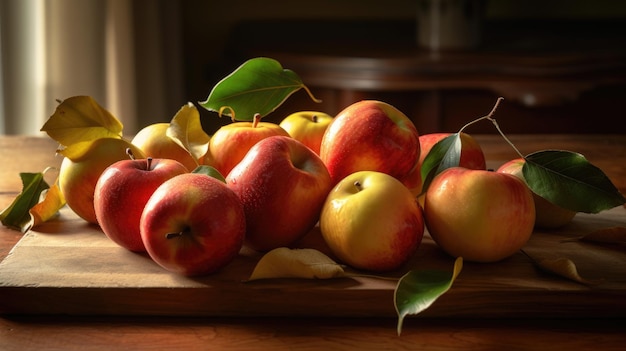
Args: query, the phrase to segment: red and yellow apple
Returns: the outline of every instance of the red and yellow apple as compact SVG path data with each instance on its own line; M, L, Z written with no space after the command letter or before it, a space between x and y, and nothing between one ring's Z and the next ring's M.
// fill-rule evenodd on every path
M502 260L512 255L526 244L532 233L535 220L535 210L532 192L522 180L510 174L484 170L473 170L462 167L452 167L441 172L434 178L425 195L424 206L424 213L427 229L433 239L445 252L454 257L463 257L466 261L485 262L493 262Z
M262 122L257 119L253 122L234 122L220 127L212 136L209 143L209 149L204 159L203 163L213 167L219 171L222 175L226 176L232 169L236 165L241 161L250 149L254 145L261 140L275 135L290 136L287 132L276 123L268 122Z
M552 229L561 227L571 222L577 212L559 206L538 195L533 192L536 213L535 226L538 228ZM522 171L523 166L526 161L522 158L518 158L509 161L501 165L496 172L509 173L525 181Z
M461 148L458 166L470 169L486 170L486 161L483 150L477 141L469 134L462 132L460 134ZM426 134L420 135L421 154L420 155L417 168L420 175L424 160L435 145L443 139L453 134L451 133L430 133ZM422 206L424 206L423 179L420 179L421 183L419 187L414 187L414 194L419 195L418 200Z
M189 171L193 171L199 164L189 151L182 147L166 134L170 124L163 122L148 125L141 129L134 137L131 141L131 143L141 149L147 157L166 159L172 159L178 161L184 165Z
M477 169L486 170L486 162L483 150L478 142L469 134L462 132L460 133L461 147L461 153L460 155L459 166L471 169ZM421 166L424 160L434 145L446 137L450 136L453 133L430 133L428 134L423 134L419 136L421 151L418 164Z
M355 172L364 170L384 172L398 179L404 179L413 169L418 160L420 152L419 135L415 125L406 115L390 104L375 100L363 100L348 106L335 117L324 134L320 151L320 156L326 165L328 169L334 184L338 183L343 178Z
M107 167L99 178L95 188L94 205L97 221L106 236L122 247L135 252L145 252L145 247L142 241L140 231L140 219L146 203L155 190L165 181L177 175L188 173L187 168L178 161L171 159L156 159L149 158L137 160L121 160Z
M245 235L245 217L242 204L237 196L221 181L202 173L186 173L174 177L166 181L158 187L147 202L140 220L140 228L141 236L149 256L158 264L168 271L187 276L195 276L212 274L226 266L237 257L242 246Z
M332 122L333 117L326 113L317 111L299 111L289 115L282 120L279 125L293 138L301 142L313 150L318 156L320 152L321 143L324 134L328 126Z
M260 141L251 148L242 161L235 166L226 178L227 185L239 197L245 209L247 233L246 238L246 246L259 251L268 251L275 248L289 246L309 232L318 222L321 209L325 199L332 186L331 179L326 167L317 154L300 142L288 136L271 136Z
M81 155L77 155L71 159L67 156L62 161L59 172L59 187L66 200L67 205L80 217L88 222L96 224L97 222L94 206L94 195L96 184L100 176L105 169L112 164L120 160L129 159L126 149L129 148L136 159L146 158L141 150L124 139L112 138L101 138L93 141L88 148Z
M320 218L320 229L325 242L337 258L354 268L380 272L397 270L410 259L420 245L424 232L424 223L423 212L410 190L394 177L384 173L373 171L359 171L345 177L331 190L324 204Z
M416 163L411 171L403 178L399 179L411 192L415 197L422 193L423 181L421 175L421 165Z

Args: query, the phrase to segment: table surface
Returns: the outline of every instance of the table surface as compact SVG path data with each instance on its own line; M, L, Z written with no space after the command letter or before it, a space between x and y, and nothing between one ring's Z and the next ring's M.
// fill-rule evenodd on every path
M219 349L240 350L263 349L283 350L306 349L350 350L358 348L364 350L375 349L484 350L509 348L538 350L559 348L573 350L593 349L610 350L622 350L626 341L626 328L620 320L571 319L494 319L410 318L405 321L402 336L397 336L395 318L350 318L300 317L278 318L206 317L198 318L98 316L5 316L0 317L0 345L3 350L57 349L62 350L136 349L159 350L174 348L185 349ZM535 151L552 148L565 149L582 153L594 164L602 169L622 192L626 194L626 135L511 135L510 140L525 154ZM55 143L47 138L16 136L0 136L0 208L6 207L20 190L19 172L40 172L47 166L60 164L60 159L54 156ZM516 155L501 137L493 135L477 135L490 166L495 167ZM22 236L19 232L0 228L0 259L4 258Z

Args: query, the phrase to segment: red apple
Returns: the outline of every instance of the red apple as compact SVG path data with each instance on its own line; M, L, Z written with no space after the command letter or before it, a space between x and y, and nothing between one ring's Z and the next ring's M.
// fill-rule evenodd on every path
M388 174L398 179L404 179L414 167L420 155L419 135L415 126L405 114L389 104L374 100L364 100L350 105L338 114L331 123L324 135L319 155L326 165L328 169L334 184L352 173L363 170L378 171Z
M428 231L433 239L445 252L455 257L463 257L466 261L493 262L509 257L524 246L532 234L535 218L535 209L531 191L523 181L513 175L485 170L473 170L462 167L453 167L445 170L434 178L425 195L424 214Z
M354 268L378 272L396 270L408 261L420 245L424 232L424 222L423 213L414 196L399 180L385 173L370 171L358 171L344 178L330 192L325 202L320 218L320 228L323 238L335 256Z
M237 196L222 182L205 174L195 173L186 173L167 180L157 188L146 204L140 222L141 236L150 257L158 264L169 271L188 276L194 276L212 274L227 265L236 258L242 246L246 229L243 207Z
M317 223L323 203L332 186L330 176L324 164L317 154L300 142L290 137L280 136L273 136L262 140L252 147L241 162L235 166L226 178L227 185L234 191L241 200L245 209L247 230L246 242L249 247L259 251L268 251L278 247L289 246L310 231Z
M95 188L94 205L97 221L104 233L113 241L119 245L131 251L144 252L145 248L140 235L140 219L145 205L152 194L163 182L177 175L189 172L187 168L177 161L170 159L155 159L150 158L138 160L121 160L107 167L99 178Z
M320 152L321 143L324 134L328 126L332 122L333 117L325 113L317 111L300 111L289 115L281 121L279 125L293 138L301 142L313 150L318 156Z
M212 166L225 176L231 171L234 166L240 162L252 146L262 139L275 135L290 136L287 132L276 123L268 122L261 122L257 119L253 122L234 122L221 127L212 136L209 143L209 149L204 158L203 164Z
M462 146L461 149L461 153L459 162L459 166L471 169L475 169L486 170L486 162L484 154L480 145L471 135L470 135L461 131L460 136ZM446 137L450 136L453 133L431 133L429 134L424 134L419 136L421 151L419 162L420 167L426 157L434 145Z
M552 203L546 199L533 192L536 212L535 227L549 229L562 227L570 222L576 214L576 211L569 210ZM522 158L518 158L509 161L501 165L496 172L509 173L523 180L525 180L521 169L526 161Z

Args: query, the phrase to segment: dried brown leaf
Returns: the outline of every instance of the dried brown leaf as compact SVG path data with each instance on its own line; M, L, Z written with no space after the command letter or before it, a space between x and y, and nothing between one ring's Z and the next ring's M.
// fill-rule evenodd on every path
M596 285L601 281L587 279L581 276L579 273L575 263L567 257L543 256L534 257L525 252L524 252L535 264L539 269L585 285Z
M576 239L582 241L599 243L608 244L613 244L626 245L626 227L618 226L613 226L596 230Z

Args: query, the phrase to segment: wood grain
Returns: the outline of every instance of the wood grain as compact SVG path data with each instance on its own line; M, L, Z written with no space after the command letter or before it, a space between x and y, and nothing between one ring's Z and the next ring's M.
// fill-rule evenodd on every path
M556 346L565 350L586 350L621 351L626 340L626 329L616 321L548 319L530 320L483 320L419 319L408 321L401 336L396 336L394 319L340 318L266 318L262 320L250 318L182 318L114 317L18 316L0 321L0 340L5 341L2 346L5 351L42 350L110 350L113 344L119 350L265 350L279 351L288 350L438 350L444 351L455 350L477 351L511 349L515 350L554 351Z
M249 317L212 317L132 316L79 316L66 314L42 315L1 315L0 320L0 349L9 351L37 350L107 350L111 349L142 350L184 349L197 350L336 350L380 350L384 349L407 350L423 349L434 350L503 350L552 350L556 347L569 350L623 350L626 339L626 327L622 323L625 309L621 301L614 305L616 318L547 318L543 316L523 318L437 318L420 315L405 321L402 336L396 336L395 318L372 317L338 318L333 316ZM626 187L626 135L510 135L511 140L525 153L545 148L562 148L581 152L605 171L623 193ZM21 186L17 172L30 170L36 172L58 159L49 153L57 147L54 142L46 138L0 136L0 203L3 209L19 191ZM610 305L613 300L605 301L603 295L610 289L605 286L587 287L557 279L530 266L525 256L515 255L514 261L523 262L525 269L543 282L547 281L576 290L564 300L555 297L556 307L586 315L596 312L573 303L572 299L590 304ZM485 265L466 264L454 289L435 303L430 312L445 313L436 309L452 303L448 298L459 297L461 282L468 284L469 272L486 282L494 271L499 278L498 295L504 295L503 288L511 284L506 265L491 265L491 271L485 269ZM479 140L492 168L517 154L498 136L480 136ZM22 235L0 226L0 260L5 257ZM511 307L493 300L498 296L487 295L466 295L465 306L495 302L501 311ZM60 294L46 299L49 304L72 304ZM550 304L541 305L525 304L532 309L555 308ZM581 273L585 275L601 267L585 267ZM538 240L538 249L551 251ZM623 299L623 292L616 290L617 299ZM371 306L387 303L378 299ZM14 156L19 148L19 155L30 155L22 158ZM621 251L613 250L613 254L624 255ZM518 299L524 292L517 292ZM5 298L1 291L0 301Z
M217 274L194 278L189 278L167 272L145 255L130 252L114 244L95 226L87 224L66 208L60 218L47 223L25 235L0 265L0 311L6 313L63 314L205 316L289 316L392 317L396 315L392 300L396 281L371 278L345 278L324 280L274 279L266 281L246 282L261 254L244 249L238 258ZM557 232L536 232L523 250L531 256L548 255L573 259L582 276L601 283L590 287L542 272L522 252L496 264L466 263L453 288L421 315L428 317L467 317L478 318L513 317L626 317L626 301L622 298L626 291L626 253L612 248L576 242L562 243L563 239L575 238L597 229L613 226L626 226L626 208L618 208L596 215L579 214L571 224ZM415 256L407 266L389 276L397 277L410 269L441 269L450 271L454 260L443 253L427 235ZM328 249L320 244L318 231L314 230L303 241L307 247L313 246L330 255Z

